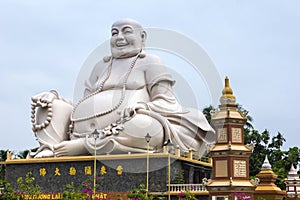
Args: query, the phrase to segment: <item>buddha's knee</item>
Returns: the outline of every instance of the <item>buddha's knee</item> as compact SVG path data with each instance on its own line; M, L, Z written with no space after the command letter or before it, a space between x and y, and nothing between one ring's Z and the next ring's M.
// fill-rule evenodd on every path
M68 139L67 133L70 122L70 117L72 110L72 105L62 100L58 99L54 99L52 103L44 107L38 106L36 112L36 122L37 123L33 124L33 129L39 142L43 144L43 143L52 144L52 145Z
M160 121L156 119L151 116L143 114L136 114L132 119L124 123L124 128L122 132L122 134L126 135L129 139L128 142L135 143L134 145L137 146L141 148L145 148L146 142L145 137L148 132L151 137L150 142L150 147L155 148L161 148L163 144L164 140L164 129L163 125Z

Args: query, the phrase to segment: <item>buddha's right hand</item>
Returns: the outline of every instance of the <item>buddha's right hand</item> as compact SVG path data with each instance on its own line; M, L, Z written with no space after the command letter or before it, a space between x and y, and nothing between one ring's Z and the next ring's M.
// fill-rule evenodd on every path
M85 146L85 139L87 138L80 138L76 139L68 141L64 141L60 143L53 146L54 150L54 154L56 157L67 156L71 156L86 155L89 153Z
M47 103L52 103L54 99L57 99L58 97L58 93L54 90L49 91L51 92L43 92L34 96L32 96L32 100L33 102L38 104L43 107L47 106Z

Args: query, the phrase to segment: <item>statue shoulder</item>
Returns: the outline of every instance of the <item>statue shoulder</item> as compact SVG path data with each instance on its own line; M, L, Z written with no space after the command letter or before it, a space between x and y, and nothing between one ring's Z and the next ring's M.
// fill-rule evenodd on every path
M145 62L151 64L151 63L154 64L158 64L163 65L163 63L162 59L158 56L153 54L148 54L148 53L144 55L146 56L142 59L144 63Z
M97 62L93 68L90 75L90 79L94 80L95 81L94 79L98 76L101 75L106 68L109 63L110 59L110 57L108 56L106 57L105 57Z
M141 67L147 72L152 71L155 69L164 69L165 67L162 60L159 56L152 54L144 54L146 55L142 58L141 58L139 62Z
M108 66L110 61L110 58L111 57L107 56L97 62L93 68L90 74L90 75L86 81L85 79L85 85L86 89L90 91L94 91L96 88L97 84L96 84L99 79L105 71L107 67Z
M160 81L170 81L172 86L174 81L170 73L164 64L162 60L159 56L151 54L148 54L144 57L146 58L141 59L143 63L142 64L143 67L145 71L145 75L147 83L152 83L148 85L151 87L156 83Z

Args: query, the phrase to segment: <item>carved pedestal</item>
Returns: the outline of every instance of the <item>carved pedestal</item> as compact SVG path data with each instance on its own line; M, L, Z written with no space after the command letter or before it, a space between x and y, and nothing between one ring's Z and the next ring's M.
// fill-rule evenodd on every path
M90 182L93 186L94 172L94 156L79 156L75 157L48 158L36 159L29 159L9 160L5 162L6 168L6 180L12 184L14 188L18 188L16 182L19 177L24 177L28 172L32 172L32 174L35 179L35 183L41 186L43 194L57 194L62 193L65 189L66 184L73 183L78 186L84 182ZM120 155L114 155L96 156L96 169L97 183L96 192L105 195L112 195L110 199L116 199L116 195L130 192L130 190L138 188L140 184L146 185L147 154L124 154ZM170 176L171 184L178 172L184 170L184 178L186 183L201 183L203 177L210 178L211 172L211 164L185 158L170 155L170 164L168 163L169 154L165 153L155 153L149 155L149 192L160 194L167 194L168 190L168 176ZM170 175L168 172L170 167Z

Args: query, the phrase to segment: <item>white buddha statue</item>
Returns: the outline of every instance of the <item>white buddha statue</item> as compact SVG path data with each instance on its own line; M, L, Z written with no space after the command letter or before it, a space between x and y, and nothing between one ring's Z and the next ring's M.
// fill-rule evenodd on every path
M97 154L110 154L134 152L147 152L145 136L148 132L151 137L149 150L153 151L162 148L165 141L169 139L174 145L179 146L182 153L192 149L199 157L204 153L206 145L214 143L216 138L214 131L207 121L202 113L195 109L184 108L176 100L172 87L175 82L159 57L144 52L144 46L147 35L142 26L134 20L128 19L123 19L114 23L111 28L111 37L110 41L111 51L111 56L107 56L95 65L90 76L85 83L85 91L81 100L74 105L54 91L42 93L33 97L32 112L33 129L41 146L36 152L30 154L35 157L87 155L94 152L94 144L95 140L92 136L92 132L97 129L100 135L96 142ZM34 113L37 106L37 114Z

